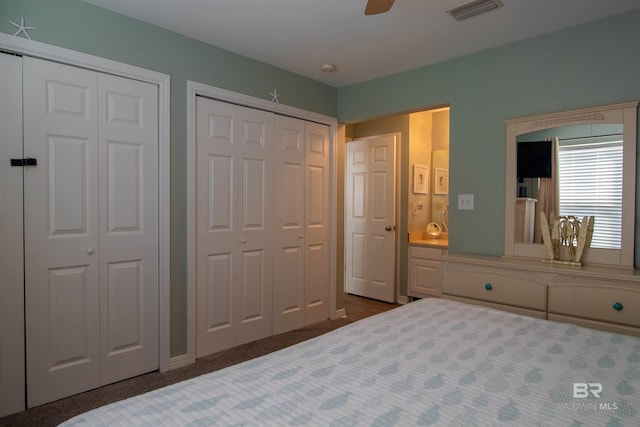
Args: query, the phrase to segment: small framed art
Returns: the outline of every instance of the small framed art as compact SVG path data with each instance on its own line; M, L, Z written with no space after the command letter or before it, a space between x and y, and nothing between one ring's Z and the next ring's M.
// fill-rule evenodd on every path
M422 165L414 164L414 172L413 189L413 193L418 194L428 194L428 166Z
M435 171L435 183L434 194L448 194L448 186L449 188L448 179L448 170L444 169L436 168Z

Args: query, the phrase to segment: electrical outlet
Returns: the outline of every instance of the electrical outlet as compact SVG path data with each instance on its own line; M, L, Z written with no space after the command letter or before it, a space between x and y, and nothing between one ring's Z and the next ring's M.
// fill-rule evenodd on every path
M461 210L473 210L474 208L474 194L458 194L458 209Z

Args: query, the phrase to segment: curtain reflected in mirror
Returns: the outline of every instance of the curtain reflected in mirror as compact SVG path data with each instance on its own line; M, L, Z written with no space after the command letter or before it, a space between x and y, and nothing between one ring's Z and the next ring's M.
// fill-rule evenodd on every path
M517 136L517 159L515 219L515 241L521 243L542 243L539 218L543 212L548 219L551 212L560 215L582 217L595 216L595 224L591 248L621 249L623 161L623 124L589 124L546 129Z

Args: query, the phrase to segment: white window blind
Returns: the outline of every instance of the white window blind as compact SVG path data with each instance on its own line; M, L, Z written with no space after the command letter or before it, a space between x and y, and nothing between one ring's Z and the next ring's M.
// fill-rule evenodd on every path
M622 135L611 138L592 138L576 140L560 140L558 149L560 208L561 215L573 215L581 219L585 216L595 216L594 229L591 247L617 249L621 248L622 200L622 174L623 148Z

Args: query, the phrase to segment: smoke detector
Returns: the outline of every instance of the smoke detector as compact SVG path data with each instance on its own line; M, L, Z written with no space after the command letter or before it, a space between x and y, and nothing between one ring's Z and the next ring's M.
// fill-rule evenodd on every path
M452 16L455 20L460 21L492 10L505 6L500 0L473 0L448 10L447 13Z

